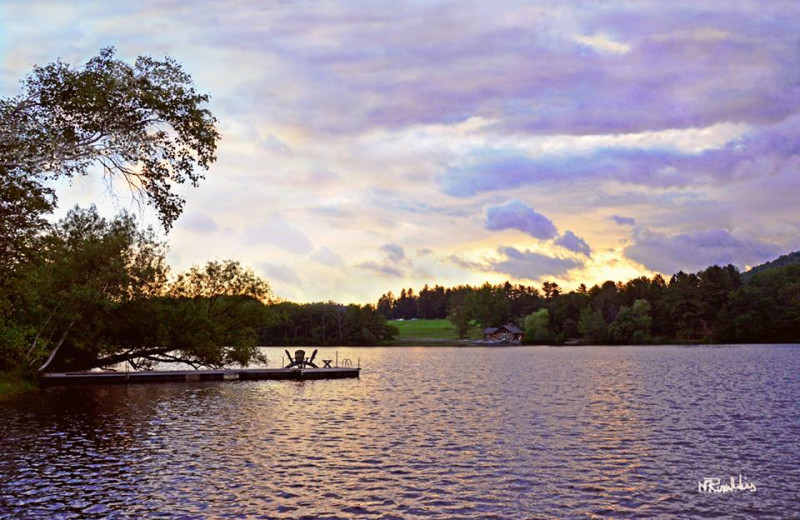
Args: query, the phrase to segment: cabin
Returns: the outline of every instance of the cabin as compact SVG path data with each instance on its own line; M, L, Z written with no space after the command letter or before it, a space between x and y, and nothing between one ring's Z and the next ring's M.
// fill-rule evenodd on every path
M523 331L514 325L507 324L499 327L488 328L484 330L484 341L495 343L520 344L523 336Z

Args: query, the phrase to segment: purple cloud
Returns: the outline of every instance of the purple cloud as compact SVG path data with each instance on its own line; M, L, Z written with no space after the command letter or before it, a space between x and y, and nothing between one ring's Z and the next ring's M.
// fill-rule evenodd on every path
M371 271L380 275L388 277L402 277L403 273L398 269L394 267L380 264L376 262L372 261L368 261L357 264L356 267L366 270Z
M260 141L260 147L265 150L271 153L278 155L292 155L292 150L285 143L281 141L273 135L270 135Z
M219 228L215 220L205 213L192 212L181 217L179 221L181 227L190 231L201 234L206 234L216 232Z
M621 216L617 215L612 215L609 219L620 225L624 225L635 226L635 219L628 217Z
M504 260L491 262L489 268L494 271L506 274L518 279L536 280L546 276L551 276L555 277L563 275L569 271L584 266L583 262L570 258L558 258L527 250L520 251L512 247L501 247L497 250L505 256Z
M682 270L691 272L700 270L712 265L723 265L732 264L742 268L746 265L754 265L773 259L784 252L778 245L751 237L741 233L734 234L724 229L709 229L670 235L655 232L643 227L634 228L632 237L633 243L624 249L625 256L643 265L649 269L669 274Z
M384 3L363 4L342 2L324 9L293 9L288 5L265 13L255 9L245 15L260 22L242 26L240 9L232 12L209 3L202 8L207 26L202 34L215 48L234 48L280 58L283 73L291 76L297 86L285 95L274 85L268 68L264 79L246 87L263 101L256 108L266 120L311 126L321 132L356 133L375 128L400 128L422 123L448 123L478 116L497 120L499 130L530 133L627 133L668 128L702 127L722 120L761 124L778 121L797 111L800 88L800 69L796 68L797 21L786 14L794 8L785 2L720 4L626 3L609 7L560 5L530 13L512 3L446 5L418 3L401 10L387 9ZM608 33L624 52L609 52L585 44L586 38Z
M688 153L660 148L647 149L633 148L599 148L586 153L554 154L533 158L501 152L480 152L473 155L468 165L446 169L438 179L441 190L447 194L458 197L469 197L482 192L519 188L528 185L567 180L572 181L585 178L618 180L624 183L663 188L726 182L755 177L773 176L795 167L800 160L800 115L769 127L753 129L738 140L733 141L718 149L711 149L698 153Z
M585 240L568 230L565 233L555 240L555 243L574 252L580 253L588 257L591 256L591 248Z
M391 277L401 277L405 275L398 266L412 267L411 263L406 257L404 248L398 244L392 243L388 243L383 245L378 249L386 255L384 262L369 261L363 262L356 265L358 268L371 271L382 276Z
M403 247L397 244L389 243L381 246L380 250L386 253L389 261L395 262L399 262L405 259L405 253Z
M550 239L557 235L557 230L554 224L546 217L519 200L513 199L501 205L488 207L487 213L486 229L492 230L517 229L539 239Z
M485 264L468 260L463 258L457 254L451 254L443 259L461 268L466 270L483 271L490 271L491 269Z

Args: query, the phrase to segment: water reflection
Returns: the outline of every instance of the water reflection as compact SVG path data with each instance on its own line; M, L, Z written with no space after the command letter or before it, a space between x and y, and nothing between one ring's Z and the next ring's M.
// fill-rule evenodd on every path
M620 518L700 516L787 518L798 499L799 466L786 453L799 453L798 370L800 354L797 347L677 348L540 348L394 348L339 351L341 357L361 358L364 369L361 380L269 381L54 388L0 406L0 518L262 517L267 518L502 518L607 517ZM727 477L741 472L764 484L755 495L719 501L696 493L696 482L706 476ZM269 358L279 360L282 349L270 349Z

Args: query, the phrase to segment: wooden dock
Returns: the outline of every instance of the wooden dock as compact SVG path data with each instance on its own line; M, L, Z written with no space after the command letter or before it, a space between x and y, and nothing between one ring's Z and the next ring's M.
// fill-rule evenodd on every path
M48 373L40 376L41 386L77 385L82 384L114 384L219 381L285 380L306 380L352 378L358 378L360 374L360 368L349 368L336 367L332 368L282 368L206 370L158 371L120 372L82 372Z

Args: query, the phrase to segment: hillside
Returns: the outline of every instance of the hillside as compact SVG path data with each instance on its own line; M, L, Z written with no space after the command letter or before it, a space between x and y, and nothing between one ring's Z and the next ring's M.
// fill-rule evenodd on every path
M789 265L795 265L800 264L800 251L796 251L782 256L772 261L756 266L742 274L742 279L746 281L756 274L770 269L782 267Z

